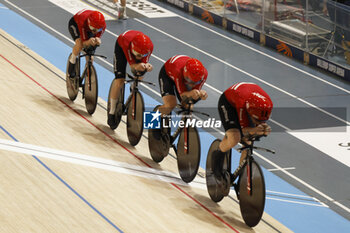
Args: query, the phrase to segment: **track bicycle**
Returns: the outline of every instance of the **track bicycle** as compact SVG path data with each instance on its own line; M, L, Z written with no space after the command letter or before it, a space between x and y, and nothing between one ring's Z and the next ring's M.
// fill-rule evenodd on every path
M119 97L117 101L115 111L116 126L117 128L121 120L122 115L127 115L127 134L129 142L132 146L137 145L141 138L143 131L143 125L144 101L141 93L138 88L139 83L143 83L155 86L155 84L153 83L138 79L141 77L147 72L139 72L134 76L127 74L129 80L125 80L125 83L130 83L130 94L125 104L124 103L125 84L121 89ZM111 90L114 83L116 80L115 78L112 83L109 91L107 111L107 118L110 108L110 100Z
M252 143L250 145L244 144L241 148L237 149L240 153L245 150L247 151L247 156L239 165L235 171L231 172L232 149L226 152L222 170L226 180L230 180L229 184L218 180L213 173L212 162L212 155L214 151L218 149L221 140L218 139L214 140L209 149L206 164L206 181L208 193L214 202L218 202L222 200L224 196L229 195L230 187L233 186L239 201L241 214L245 222L248 226L253 227L257 225L261 219L264 210L266 194L264 176L261 168L253 156L253 150L262 150L270 153L275 154L275 151L268 149L254 146L254 142L259 140L260 136L251 136L247 139ZM238 178L237 183L234 182Z
M69 77L68 69L69 65L69 61L72 54L69 55L67 63L66 76L66 82L67 92L69 97L71 101L75 100L77 96L79 91L79 87L82 87L82 98L85 99L85 105L88 113L91 115L95 112L97 104L98 92L98 82L96 70L93 64L92 57L101 57L105 59L108 58L102 55L95 54L95 50L97 46L91 46L83 49L84 53L83 55L79 55L76 60L75 68L76 72L76 76L72 78ZM87 61L83 72L80 77L80 58L87 57Z
M198 113L208 117L208 114L192 110L192 105L196 102L189 98L184 101L182 105L175 106L181 110L176 113L181 114L181 122L184 123L182 127L178 123L176 131L171 135L171 121L170 117L161 117L161 125L160 129L149 129L149 148L152 159L159 164L169 153L170 146L173 148L177 156L178 169L181 179L187 183L191 182L195 177L199 167L201 151L200 140L195 124L187 124L187 122L192 120L192 113ZM157 111L159 107L158 105L153 111ZM178 137L177 146L174 143Z

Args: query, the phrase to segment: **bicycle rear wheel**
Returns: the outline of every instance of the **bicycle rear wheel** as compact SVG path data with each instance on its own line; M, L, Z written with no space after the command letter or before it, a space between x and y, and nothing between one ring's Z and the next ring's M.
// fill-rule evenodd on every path
M192 181L195 177L197 173L199 167L200 157L200 140L197 129L194 127L188 127L181 130L177 145L177 160L179 173L182 180L188 183Z
M209 149L206 162L206 183L208 192L211 199L215 202L219 202L223 199L224 195L222 191L222 184L218 183L214 175L212 165L212 155L214 151L218 149L221 140L217 139L212 142L212 143Z
M167 155L169 153L170 145L170 137L168 133L165 133L166 129L162 128L163 124L161 124L161 128L159 129L149 129L148 132L148 142L150 154L153 160L154 161L158 163L162 161ZM157 111L159 105L155 107L153 111Z
M116 104L115 115L115 120L116 126L113 130L118 127L119 124L121 120L124 110L124 90L125 86L123 86L120 91L119 97ZM110 100L111 90L114 83L115 81L116 83L116 79L114 79L111 84L108 97L107 112L107 119L110 109Z
M85 105L88 113L91 115L95 112L97 104L98 92L98 81L96 71L93 65L89 66L91 67L87 66L85 69L83 73L84 85Z
M80 68L79 59L76 59L76 63L75 67L76 71L76 76L72 81L69 77L68 69L69 65L69 61L71 57L71 54L70 54L67 61L66 74L66 86L68 95L70 100L73 101L75 100L78 94L79 90L79 76Z
M263 174L261 169L257 162L251 159L244 168L239 179L239 201L241 213L243 218L245 222L248 226L253 227L257 225L261 219L264 211L265 201L266 196L265 191L265 183ZM251 189L249 195L248 184L248 167L250 170L250 175Z
M143 122L144 102L143 97L139 91L135 91L135 94L132 98L127 111L127 131L128 139L131 145L134 146L138 144L141 138L143 131Z

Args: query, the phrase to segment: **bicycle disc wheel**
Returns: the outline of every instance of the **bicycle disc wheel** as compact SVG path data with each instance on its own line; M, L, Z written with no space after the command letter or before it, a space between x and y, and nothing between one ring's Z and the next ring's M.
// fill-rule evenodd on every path
M131 145L134 146L138 144L141 138L143 131L143 122L144 102L143 97L139 91L136 91L135 96L131 97L136 99L131 99L127 112L127 133L128 139Z
M222 191L222 186L217 181L214 175L212 167L212 153L216 150L217 150L221 141L222 140L217 139L215 140L214 140L209 149L206 162L206 183L208 192L211 199L215 202L219 202L223 199L224 195Z
M158 163L162 161L167 155L169 153L170 145L170 138L168 134L166 134L162 133L162 129L164 132L164 128L163 130L161 124L161 129L149 129L148 132L148 142L150 154L153 160L154 161ZM159 106L156 106L153 111L157 111L157 110Z
M261 219L262 215L264 211L265 201L265 186L264 177L261 169L259 165L255 161L251 161L250 165L251 177L251 190L249 195L248 190L248 184L247 171L249 164L245 166L241 174L239 181L239 197L240 197L239 201L241 213L243 218L245 222L248 226L253 227L257 225Z
M182 180L188 183L192 181L195 177L197 173L199 167L200 157L200 140L197 129L194 127L188 127L182 129L180 133L177 145L177 160L179 173Z
M98 92L98 83L96 71L93 65L89 68L88 66L84 71L83 75L84 83L85 105L88 113L91 115L95 112L97 104Z
M120 91L119 97L116 104L115 114L115 118L116 128L117 128L121 120L123 114L124 108L123 110L124 100L124 90L125 86L123 86ZM110 100L111 90L114 83L115 81L116 83L116 79L114 79L111 84L108 97L107 112L107 119L110 109Z
M66 86L68 95L70 100L73 101L75 100L78 94L79 90L79 83L78 78L80 70L79 59L76 60L76 64L75 68L76 70L76 74L77 74L73 82L69 77L68 69L69 65L69 61L71 56L71 54L70 54L67 61L66 74Z

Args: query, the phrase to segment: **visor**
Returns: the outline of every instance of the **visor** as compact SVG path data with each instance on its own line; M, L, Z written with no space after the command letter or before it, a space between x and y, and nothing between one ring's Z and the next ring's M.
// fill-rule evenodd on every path
M202 81L202 79L196 82L194 82L187 77L184 77L185 82L190 84L197 85L201 83Z
M149 53L143 54L141 54L137 52L133 49L132 48L132 52L135 56L140 57L146 57L150 54Z
M102 31L103 29L104 28L100 28L98 29L90 25L89 24L89 28L93 33L97 33Z

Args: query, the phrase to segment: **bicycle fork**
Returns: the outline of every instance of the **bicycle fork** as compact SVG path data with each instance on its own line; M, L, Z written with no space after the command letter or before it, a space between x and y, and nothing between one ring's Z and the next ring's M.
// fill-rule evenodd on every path
M136 95L138 91L138 90L136 82L135 81L131 87L130 85L130 90L131 94L127 100L126 104L125 105L127 110L130 106L131 103L132 105L132 109L131 116L134 121L136 117L136 105L137 105L136 101L137 97L136 99Z
M236 178L241 175L242 171L243 172L242 170L246 165L247 169L246 168L247 175L246 173L247 183L246 187L247 191L247 193L250 197L252 194L252 179L251 162L251 158L245 158L239 165L238 167L232 175L231 173L231 183L235 188L236 193L238 194L239 190L239 181L237 184L233 183Z

